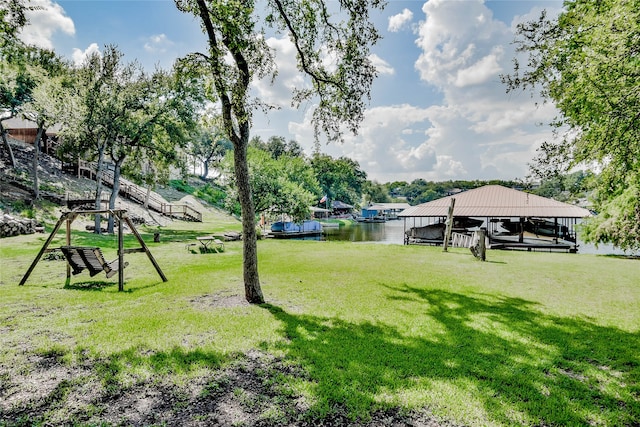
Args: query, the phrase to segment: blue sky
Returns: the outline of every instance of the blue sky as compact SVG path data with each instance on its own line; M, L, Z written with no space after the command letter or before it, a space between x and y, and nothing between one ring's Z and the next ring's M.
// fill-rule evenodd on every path
M373 57L379 72L365 118L358 136L347 135L343 144L323 144L321 150L333 156L344 155L358 161L370 179L383 182L421 178L428 180L466 179L508 179L523 178L538 145L552 138L551 128L539 124L549 122L557 113L551 105L543 104L529 93L506 93L498 75L510 72L514 55L513 40L515 23L536 18L544 7L554 16L563 4L555 0L454 0L398 1L390 0L384 11L374 13L374 19L384 39L374 48ZM105 44L114 44L123 52L125 61L138 60L149 72L156 66L168 69L175 59L188 53L204 49L205 38L196 19L178 11L171 0L31 0L43 8L30 16L31 24L22 34L25 40L53 50L79 63L87 52L103 49ZM279 78L272 86L269 82L254 82L253 91L258 96L282 108L267 115L256 111L252 133L266 139L274 135L297 140L309 154L313 147L313 129L309 121L310 108L293 109L290 105L291 88L300 78L295 68L292 47L288 40L274 36L267 41L277 52Z

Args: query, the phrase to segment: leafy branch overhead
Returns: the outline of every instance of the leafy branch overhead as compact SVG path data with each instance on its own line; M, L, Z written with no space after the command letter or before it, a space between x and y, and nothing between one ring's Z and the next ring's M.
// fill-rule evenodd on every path
M640 138L640 8L637 0L604 0L596 2L584 0L568 0L564 2L565 10L555 19L548 18L544 12L538 20L523 23L518 26L516 44L520 53L527 55L527 63L524 67L516 59L513 74L502 77L509 91L520 89L538 90L543 97L556 105L562 115L552 124L558 129L559 139L544 143L532 168L538 175L548 175L561 165L563 173L576 166L589 166L601 170L594 203L599 215L585 225L583 236L587 241L610 242L627 249L640 248Z
M297 52L299 69L311 79L312 88L296 88L292 104L298 108L301 103L319 96L319 101L313 115L315 134L317 139L321 131L331 140L342 140L340 124L344 123L355 135L364 116L365 100L370 98L370 88L377 74L376 68L370 61L368 47L373 45L380 39L380 35L369 19L369 9L382 8L385 3L378 1L341 1L336 20L341 19L339 24L332 22L330 13L325 2L320 0L297 1L293 0L272 0L273 13L266 20L282 30L288 32Z

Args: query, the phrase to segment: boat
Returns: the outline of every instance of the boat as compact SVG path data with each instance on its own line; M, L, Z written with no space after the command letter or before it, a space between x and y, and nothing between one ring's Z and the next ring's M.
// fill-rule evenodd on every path
M437 241L442 242L444 238L445 228L445 223L436 223L425 226L419 227L413 227L409 229L406 233L407 237L411 239L423 241Z
M531 233L537 236L556 237L556 225L557 227L557 236L566 240L572 240L570 236L569 229L567 226L559 224L550 220L539 218L527 218L524 222L524 231ZM509 219L504 219L500 222L500 226L512 234L518 234L521 230L519 221L512 221Z
M376 215L374 216L359 216L354 219L358 222L365 223L382 223L386 222L386 218L382 215Z
M440 222L420 227L411 227L406 233L407 238L417 241L436 242L443 242L446 229L446 222ZM454 221L452 231L455 232L465 234L469 233L470 229L481 226L484 221L483 220L466 217L454 217Z
M279 221L272 224L270 236L276 238L296 238L314 236L319 236L322 232L322 226L319 221L311 220L306 220L300 223L288 221Z

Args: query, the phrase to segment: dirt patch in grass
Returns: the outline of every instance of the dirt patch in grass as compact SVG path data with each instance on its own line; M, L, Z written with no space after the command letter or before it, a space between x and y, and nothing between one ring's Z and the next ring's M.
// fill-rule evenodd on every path
M207 294L191 299L190 301L195 307L203 309L216 308L248 307L250 306L245 297L240 295L226 292L220 292L212 294Z
M81 424L111 426L125 425L130 426L165 425L196 426L396 426L439 427L452 425L438 420L426 413L404 413L397 409L374 412L368 420L353 420L348 417L346 409L338 407L331 415L323 417L314 415L305 399L290 392L286 384L274 379L283 377L279 374L305 376L304 371L275 356L252 350L223 368L211 370L210 374L190 380L185 384L177 385L159 377L155 377L126 386L102 379L96 367L101 361L85 362L71 366L63 364L59 358L31 358L31 369L20 372L2 371L0 375L0 425L8 427L27 425L64 425Z

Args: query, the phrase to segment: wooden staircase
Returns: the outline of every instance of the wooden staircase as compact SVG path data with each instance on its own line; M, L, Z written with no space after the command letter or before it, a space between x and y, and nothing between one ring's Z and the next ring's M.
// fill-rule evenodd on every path
M130 200L142 205L147 205L148 209L152 210L166 216L181 220L197 222L202 222L202 213L191 207L185 204L175 204L169 203L156 193L148 190L120 176L119 182L120 184L119 191L119 195ZM96 180L95 164L81 161L79 164L79 173L92 179ZM102 172L102 183L107 186L113 188L114 180L114 174L113 169L109 167Z

